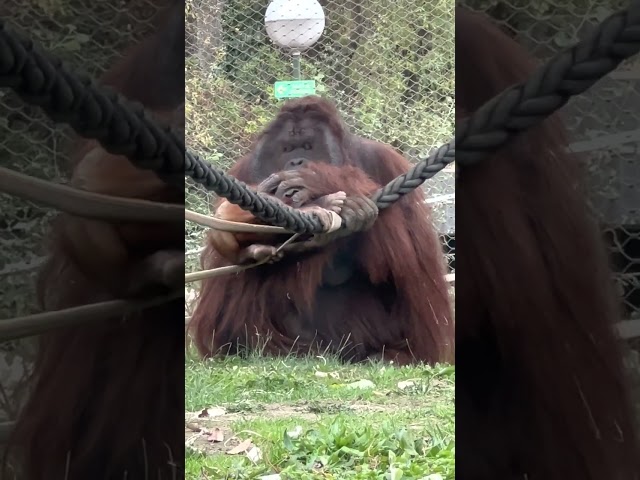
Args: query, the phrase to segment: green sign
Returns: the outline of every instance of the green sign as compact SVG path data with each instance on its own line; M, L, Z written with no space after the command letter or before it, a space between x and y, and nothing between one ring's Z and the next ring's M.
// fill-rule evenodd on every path
M316 94L316 89L315 80L299 80L295 81L279 81L275 82L274 87L275 97L278 99L303 97Z

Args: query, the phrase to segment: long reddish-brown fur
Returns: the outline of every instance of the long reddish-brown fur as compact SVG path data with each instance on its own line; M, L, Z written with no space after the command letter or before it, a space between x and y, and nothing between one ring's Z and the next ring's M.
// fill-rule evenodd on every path
M605 252L598 230L584 203L577 159L565 151L567 144L561 121L556 117L529 131L482 163L462 169L456 191L457 280L456 291L457 307L456 476L461 479L594 480L599 479L626 480L639 478L638 446L619 342L614 333L613 324L619 318ZM458 8L456 12L456 113L463 118L509 86L526 80L535 67L528 54L483 16Z
M140 478L169 479L181 476L184 453L183 426L184 332L182 322L184 299L178 299L129 315L47 333L41 337L30 398L22 410L11 440L11 465L21 471L20 479L30 480L61 478L71 480ZM38 297L43 310L54 310L120 298L135 263L158 250L184 251L183 225L115 223L88 220L61 214L56 219L50 232L49 257L38 278ZM151 106L162 114L158 118L180 127L184 85L184 1L175 1L167 14L169 23L162 24L158 31L129 52L127 57L104 76L105 82L132 99ZM109 155L92 141L78 141L71 183L84 189L113 195L184 204L184 186L165 184L152 172L135 168L125 157ZM162 88L153 89L154 82L162 83Z
M415 361L435 362L452 360L454 328L446 282L443 254L422 193L417 191L380 214L372 229L339 241L313 254L284 259L274 265L265 265L233 275L207 279L203 282L192 322L196 344L202 354L207 356L223 351L235 352L244 345L252 346L272 335L264 350L271 353L306 352L313 351L313 340L323 339L325 348L330 340L335 348L350 334L350 342L343 352L344 358L360 359L381 354L400 363ZM368 175L359 166L310 163L299 171L315 197L341 191L349 195L371 195L384 182L409 169L406 159L381 144L370 161L378 160L381 164L372 164ZM320 289L323 272L332 261L341 261L340 254L353 258L364 276L351 279L332 292ZM218 232L210 235L202 260L205 270L229 264L216 250ZM231 172L242 180L254 182L259 179L251 174L249 155L238 162ZM355 163L345 145L344 134L331 111L329 118L317 117L329 123L351 163ZM293 105L327 112L326 104L313 98L296 101ZM225 207L229 220L246 221L246 212ZM386 313L380 308L381 297L388 302ZM317 328L318 339L311 338Z

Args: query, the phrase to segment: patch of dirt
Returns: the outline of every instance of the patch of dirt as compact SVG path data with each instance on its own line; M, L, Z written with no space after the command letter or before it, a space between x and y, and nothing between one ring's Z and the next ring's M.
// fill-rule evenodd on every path
M259 411L227 413L224 408L214 407L195 412L185 412L185 445L195 450L209 455L216 454L224 454L238 445L251 435L248 431L239 438L232 429L232 424L237 421L242 420L293 418L311 422L318 420L322 414L329 414L341 412L366 413L395 411L403 406L415 405L416 401L415 397L401 397L393 400L401 400L383 404L369 403L365 402L353 403L334 401L323 402L303 403L297 405L283 404L265 404ZM296 427L292 423L291 428Z
M238 420L250 420L262 418L276 419L283 418L293 418L311 421L318 419L318 414L309 413L308 407L302 406L275 404L266 405L258 412L247 412L221 413L225 410L215 407L208 410L209 414L203 416L205 410L196 412L185 412L185 444L194 449L208 454L225 453L241 443L245 439L236 437L230 426ZM213 432L221 432L222 441L210 441Z

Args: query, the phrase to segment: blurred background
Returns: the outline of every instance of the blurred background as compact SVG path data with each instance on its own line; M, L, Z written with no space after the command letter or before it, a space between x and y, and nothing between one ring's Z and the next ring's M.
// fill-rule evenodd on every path
M93 77L97 77L120 56L124 49L153 30L153 17L169 0L142 0L98 2L90 0L3 0L0 4L0 16L8 25L46 50L66 61L72 70L85 72ZM49 221L56 214L54 210L1 193L0 195L0 319L7 319L37 312L34 285L35 274L43 259L43 250ZM0 90L0 165L21 173L63 184L67 182L67 160L70 132L66 127L58 126L49 120L36 108L28 106L11 91ZM34 338L27 338L0 344L0 422L14 418L27 392L28 378L34 353Z
M623 305L619 328L621 335L630 344L628 363L635 384L638 409L640 415L640 162L640 58L635 56L599 82L587 92L571 99L561 113L573 138L569 149L580 155L588 184L589 202L593 212L601 226L611 255L614 281ZM627 7L630 2L626 0L545 0L533 2L526 0L491 1L481 0L463 0L460 4L473 10L484 12L493 18L517 41L523 45L542 62L590 34L599 23L614 12Z

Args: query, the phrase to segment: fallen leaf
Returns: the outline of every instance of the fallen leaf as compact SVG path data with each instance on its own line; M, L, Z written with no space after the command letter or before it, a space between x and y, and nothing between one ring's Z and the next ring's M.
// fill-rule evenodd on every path
M238 445L227 452L227 454L231 455L235 455L246 452L252 445L252 443L251 439L247 439L242 442Z
M262 456L260 449L254 446L248 450L246 454L247 457L254 463L256 463L261 460Z
M215 428L207 438L208 441L216 443L221 442L224 440L224 435L222 431L218 428Z
M348 384L347 383L347 387L351 388L355 388L366 389L373 388L376 386L375 385L372 381L364 379Z
M407 388L409 388L415 386L415 382L414 382L410 380L406 381L402 381L398 382L397 386L400 390L404 390Z

